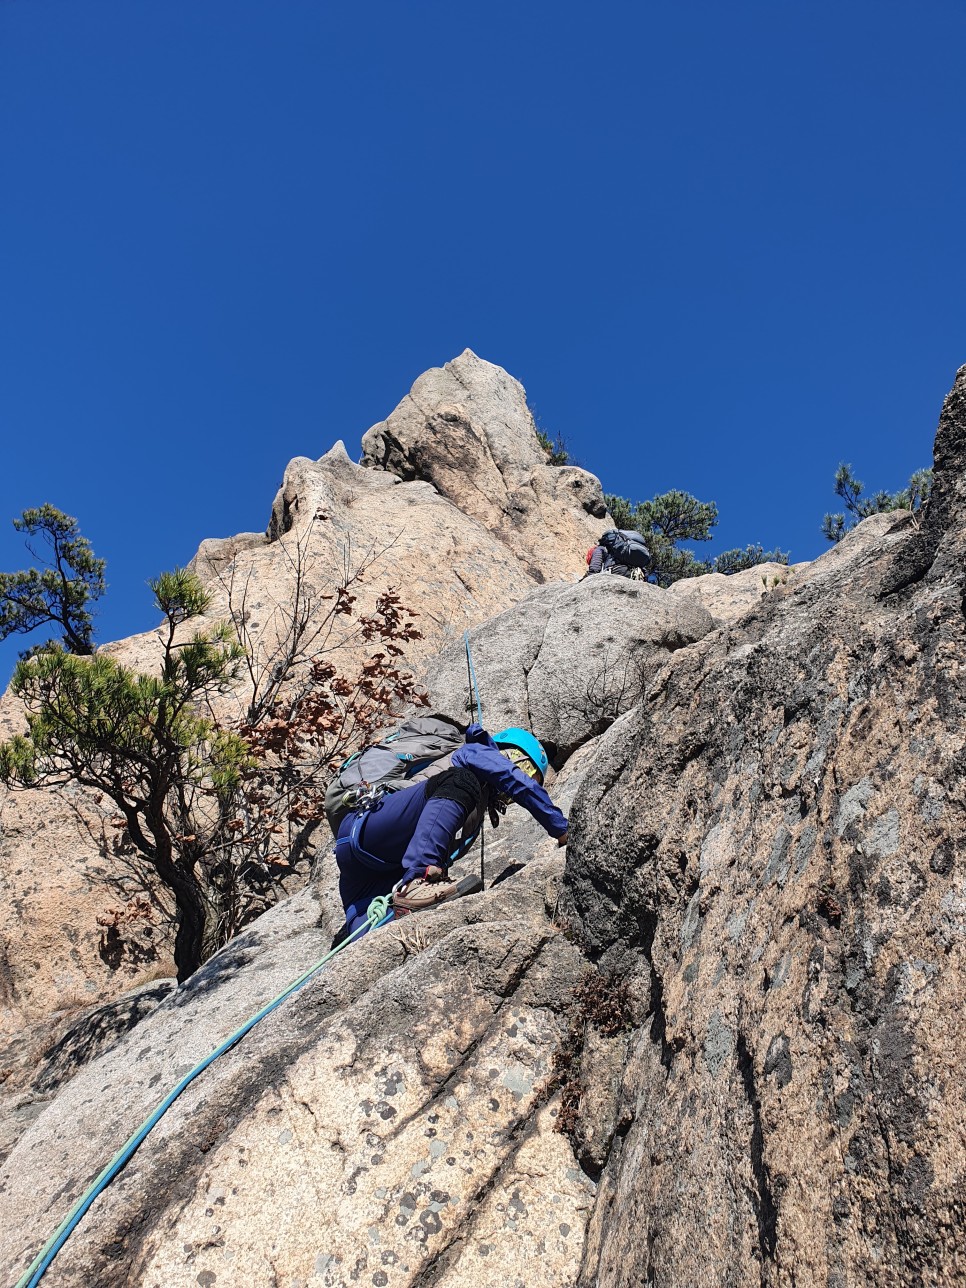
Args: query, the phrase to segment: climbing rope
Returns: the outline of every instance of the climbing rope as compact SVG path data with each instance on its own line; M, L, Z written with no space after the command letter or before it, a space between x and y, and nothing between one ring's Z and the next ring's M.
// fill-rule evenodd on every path
M476 719L482 726L483 720L482 711L470 647L468 629L464 635L468 674L470 713L472 719L473 717L475 699ZM485 815L480 826L480 870L481 886L485 891Z
M378 896L369 905L366 921L274 999L268 1003L194 1068L175 1086L141 1125L98 1176L44 1246L18 1282L15 1288L35 1288L58 1253L92 1204L127 1163L139 1146L168 1109L193 1080L218 1058L241 1040L251 1029L301 987L326 964L363 932L385 924L393 915L388 896Z
M468 631L464 631L464 640L467 660L468 680L470 688L470 713L473 718L475 698L475 719L478 723L483 724L483 716L475 673L472 660Z

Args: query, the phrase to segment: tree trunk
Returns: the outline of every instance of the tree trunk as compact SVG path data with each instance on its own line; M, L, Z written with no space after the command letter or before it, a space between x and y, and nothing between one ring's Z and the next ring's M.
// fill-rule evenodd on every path
M204 948L207 907L200 885L192 873L186 871L175 862L157 859L156 869L161 880L172 892L175 898L177 925L174 949L174 957L178 983L183 983L205 961Z

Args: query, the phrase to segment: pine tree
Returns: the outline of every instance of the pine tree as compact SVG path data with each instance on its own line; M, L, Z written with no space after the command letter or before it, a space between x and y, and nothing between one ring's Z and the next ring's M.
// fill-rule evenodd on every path
M18 663L10 688L26 708L28 732L0 745L0 780L12 787L56 787L76 783L106 795L118 811L131 843L174 897L176 908L175 964L182 981L212 952L210 890L204 871L217 853L234 792L252 759L245 740L198 713L202 704L235 677L243 653L231 627L223 623L178 640L180 626L207 609L210 600L195 573L178 569L151 582L157 606L164 616L162 660L158 676L136 673L107 655L77 656L58 649L46 649Z
M425 696L401 661L406 643L421 638L410 611L391 587L380 594L371 613L354 617L352 587L379 556L373 551L353 573L348 567L330 594L318 594L306 584L303 545L292 556L296 576L292 597L277 604L262 638L254 639L247 624L246 587L225 586L231 620L190 632L190 622L209 611L211 596L193 571L178 569L150 583L162 617L160 667L152 676L135 672L104 653L82 656L47 647L20 661L10 685L26 712L27 732L0 744L0 781L13 789L85 787L113 804L117 857L140 862L173 897L175 930L174 957L181 981L275 901L325 816L325 791L335 766L411 705L426 705ZM237 718L215 718L214 709L228 713L247 690L248 702ZM346 672L335 663L348 650L356 670Z
M53 625L62 629L62 646L71 654L88 655L93 652L93 623L87 605L104 593L104 561L95 557L89 542L80 533L76 520L48 503L38 508L25 510L13 523L16 529L44 542L48 550L41 552L27 540L27 548L43 566L12 573L0 573L0 641L16 633L28 633L43 625Z
M554 439L543 430L537 427L536 433L539 444L547 456L547 463L553 466L562 466L574 463L566 443L562 435L558 433Z
M653 562L650 575L659 586L666 587L679 580L715 572L730 575L764 562L789 563L789 553L777 549L766 552L759 542L727 551L710 560L701 560L688 548L679 548L679 541L711 541L711 529L717 524L718 512L715 504L703 502L682 490L672 490L644 502L634 502L613 494L605 495L605 502L617 528L637 530L644 536L652 555Z
M711 571L727 575L732 575L767 562L787 565L789 561L789 553L776 549L766 552L760 543L748 544L744 549L738 548L722 552L711 561Z
M835 475L834 490L845 504L845 513L827 513L823 518L822 533L830 542L837 543L859 522L873 514L898 510L909 510L918 515L928 500L931 490L933 474L931 469L921 469L913 473L906 487L892 494L882 489L869 496L863 496L864 484L856 478L850 464L840 463Z

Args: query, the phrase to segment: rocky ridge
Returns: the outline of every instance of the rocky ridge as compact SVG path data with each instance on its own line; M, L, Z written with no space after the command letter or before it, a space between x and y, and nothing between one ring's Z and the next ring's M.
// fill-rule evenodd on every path
M488 721L530 722L552 744L558 773L551 789L572 818L566 858L530 819L508 817L486 843L486 893L379 930L338 958L190 1087L80 1226L48 1275L50 1284L500 1285L747 1284L944 1284L965 1274L966 1107L960 1078L966 947L963 706L966 701L966 367L961 370L939 421L934 498L921 527L910 515L875 516L812 565L743 588L708 585L674 593L604 579L529 588L470 639ZM24 1104L23 1129L0 1175L6 1215L0 1261L15 1277L88 1180L178 1076L322 954L340 917L329 865L320 858L312 885L267 914L180 988L149 999L132 1029L128 1011L85 1053L85 1032L75 1030L45 1071L50 1103ZM427 661L427 681L439 710L465 711L465 660L456 640Z
M444 368L426 373L416 384L424 422L414 420L412 395L403 401L408 439L430 482L400 462L401 475L353 463L340 441L318 460L294 459L274 500L267 532L202 542L193 564L214 597L207 621L214 622L242 609L255 645L267 656L279 638L299 585L316 620L326 611L326 596L344 573L366 565L365 575L354 587L357 614L371 611L379 594L389 587L402 588L406 603L417 610L423 638L410 647L409 659L416 664L545 581L580 576L584 549L597 538L604 509L600 481L580 469L567 469L564 491L538 443L523 387L501 369L467 351ZM68 1002L73 1007L114 997L149 975L171 971L163 898L152 923L140 922L124 953L96 920L137 896L159 899L111 856L110 810L83 791L7 793L0 787L0 1033L19 1034ZM449 462L448 438L437 431L456 404L464 442L474 445L471 466L481 480L506 474L515 490L499 489L493 506L479 513L463 507L466 477L432 467L436 457ZM151 631L104 647L122 662L148 672L158 666L160 637ZM8 737L23 721L9 694L0 701L0 733ZM246 693L242 687L225 704L240 715ZM351 663L355 647L350 639L338 656ZM452 400L463 389L463 404Z

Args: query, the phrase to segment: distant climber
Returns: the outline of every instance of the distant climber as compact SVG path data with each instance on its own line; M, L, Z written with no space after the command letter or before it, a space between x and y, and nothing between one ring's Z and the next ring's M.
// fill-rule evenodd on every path
M599 573L608 573L638 580L644 580L652 562L650 553L642 535L638 531L611 529L603 533L597 546L587 554L588 576Z
M364 923L371 899L394 892L394 904L407 911L422 910L446 899L454 891L447 869L474 843L488 810L493 821L512 801L523 806L561 846L566 844L568 823L542 785L548 761L543 746L527 729L508 728L492 737L477 723L467 728L465 744L429 767L426 778L400 790L380 795L345 814L339 825L335 850L340 876L339 888L347 920L338 938L343 938Z

